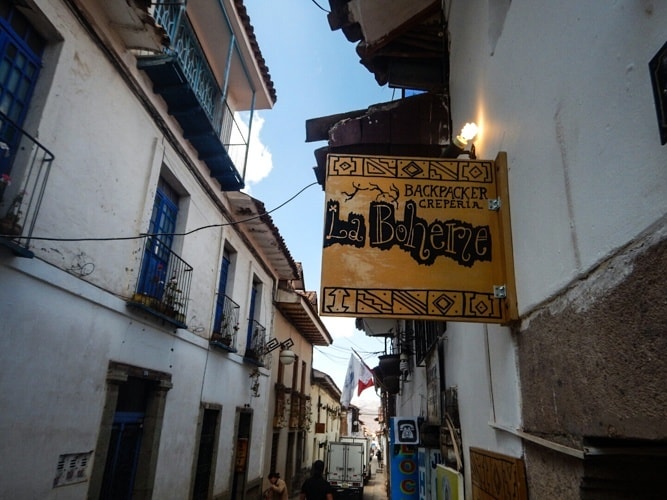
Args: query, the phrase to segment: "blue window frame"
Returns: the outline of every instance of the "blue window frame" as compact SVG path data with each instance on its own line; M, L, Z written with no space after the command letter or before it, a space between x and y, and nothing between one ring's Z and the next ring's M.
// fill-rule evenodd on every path
M14 2L0 1L0 111L19 127L23 124L42 64L41 55L47 42L34 29L26 18L15 7ZM16 151L16 143L19 138L16 127L3 121L0 131L0 140L9 146L9 151ZM0 158L0 173L9 174L13 159L13 155Z
M229 269L231 261L229 253L226 249L223 253L223 257L221 265L217 298L216 299L216 308L213 332L220 332L222 324L224 308L224 304L226 295L226 288L228 279Z
M247 341L247 345L248 347L253 345L253 340L255 312L257 296L258 296L259 285L257 282L253 282L250 298L249 316L248 320Z
M149 228L149 236L146 241L145 252L138 288L138 292L161 300L167 280L169 261L176 225L178 210L178 195L164 180L160 179L154 202Z

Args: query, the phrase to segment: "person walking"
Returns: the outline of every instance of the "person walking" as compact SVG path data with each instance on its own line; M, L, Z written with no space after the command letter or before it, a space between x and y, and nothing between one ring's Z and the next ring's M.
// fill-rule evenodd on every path
M333 500L333 495L334 489L323 476L324 470L324 463L322 460L318 460L313 463L311 477L304 481L300 493L300 500Z
M270 484L269 488L264 492L264 496L266 500L288 500L289 498L287 487L285 481L281 479L279 473L274 471L269 474L268 477Z

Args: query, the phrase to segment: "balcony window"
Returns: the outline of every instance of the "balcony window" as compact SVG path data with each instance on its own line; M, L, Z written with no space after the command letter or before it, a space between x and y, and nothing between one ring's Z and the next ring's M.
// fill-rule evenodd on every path
M213 332L216 333L222 334L224 329L226 331L230 319L229 314L231 311L225 309L226 302L230 302L231 299L226 295L228 281L231 264L231 252L226 249L224 249L220 270L218 289L216 296L215 313L213 328ZM238 310L237 315L236 329L238 329ZM238 309L238 304L235 309Z
M34 29L23 15L16 9L15 5L11 4L3 8L0 15L0 110L11 120L20 127L23 123L42 63L41 56L46 42ZM6 134L12 130L3 126L2 133L3 142L10 143L10 137ZM0 173L7 173L5 164L0 164Z
M415 361L418 366L422 366L428 354L438 340L446 332L446 322L440 321L417 320L408 323L408 330L411 325L414 330L411 336L414 336L415 342Z
M185 324L192 271L192 267L172 251L178 208L178 197L174 190L162 179L160 179L154 202L149 229L149 235L146 239L140 274L135 293L129 304L142 307L153 314L180 328L186 328Z
M30 239L39 210L50 167L54 158L52 154L22 129L42 64L41 56L46 42L11 2L2 2L0 13L0 236L0 244L10 248L18 256L33 257L29 249Z
M34 256L30 249L31 239L54 157L52 153L0 111L0 129L4 137L8 136L12 138L8 143L0 138L0 164L6 169L0 175L0 245L10 248L16 255L30 258Z
M248 333L246 350L244 356L244 360L260 366L265 366L266 328L255 320L250 320Z
M237 333L239 328L239 305L236 303L226 294L228 282L230 278L230 268L232 265L232 251L224 250L220 273L218 291L216 297L216 307L211 343L216 346L232 352L236 352Z

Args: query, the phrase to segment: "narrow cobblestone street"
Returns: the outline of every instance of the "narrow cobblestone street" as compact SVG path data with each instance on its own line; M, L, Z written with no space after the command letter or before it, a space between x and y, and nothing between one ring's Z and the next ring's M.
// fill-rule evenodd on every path
M364 488L364 500L384 500L388 499L387 488L387 484L386 484L388 477L386 473L386 467L381 467L377 462L375 455L372 459L371 466L372 471L370 480Z

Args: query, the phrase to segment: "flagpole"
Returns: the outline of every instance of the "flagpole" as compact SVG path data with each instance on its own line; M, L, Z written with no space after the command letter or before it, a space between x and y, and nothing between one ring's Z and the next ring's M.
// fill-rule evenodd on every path
M379 386L386 391L388 391L387 390L386 386L382 383L376 375L374 371L370 368L356 351L355 349L351 347L352 352L353 352L364 366L370 371L373 376L374 382Z
M373 373L373 371L364 361L354 348L351 348L352 351L357 357L364 366L372 373Z

